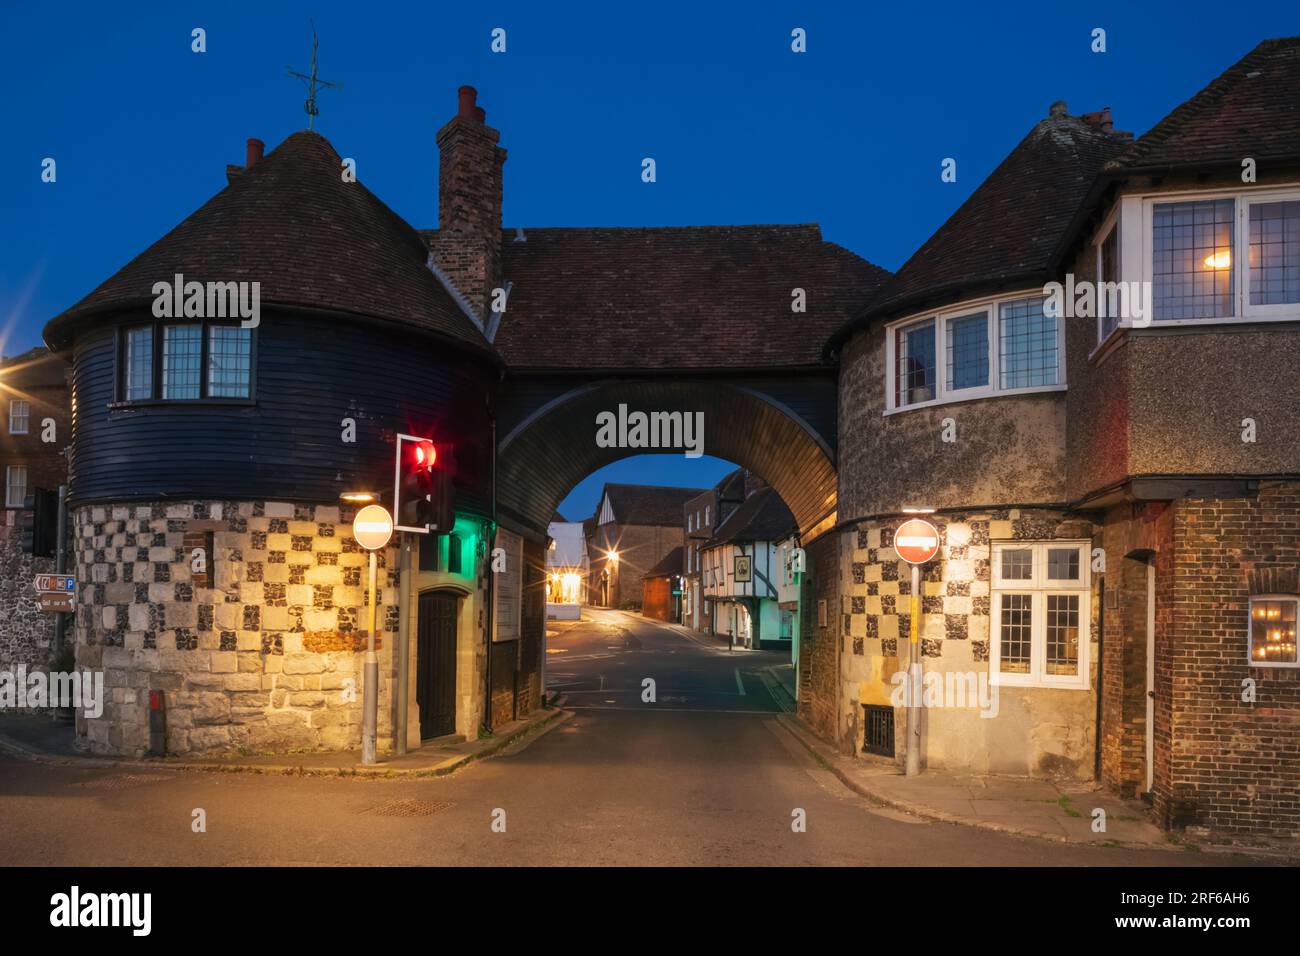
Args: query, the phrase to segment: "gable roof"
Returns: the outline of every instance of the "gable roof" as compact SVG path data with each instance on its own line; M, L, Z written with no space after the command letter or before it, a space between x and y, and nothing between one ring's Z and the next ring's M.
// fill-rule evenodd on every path
M1106 112L1085 117L1069 116L1063 102L1054 103L1048 117L1038 122L993 172L903 266L862 313L836 331L827 344L827 351L837 348L853 331L871 322L996 291L1049 281L1055 252L1103 165L1131 143L1131 134L1110 130Z
M1260 160L1300 158L1300 36L1263 41L1194 96L1176 108L1108 165L1108 169L1124 172L1182 166L1208 166L1226 164L1238 167L1246 156Z
M503 231L503 276L511 285L506 312L494 343L508 365L519 368L731 368L769 365L804 366L821 364L820 343L866 304L890 273L821 238L820 226L813 224L631 228L546 228L522 230L523 242L512 229ZM807 313L791 314L792 289L805 289Z
M713 537L701 546L707 549L725 544L759 541L780 541L795 533L798 529L795 519L775 489L766 488L754 493L719 526Z
M0 357L0 397L5 394L7 385L10 389L53 388L67 388L71 367L68 363L44 346L37 346L23 353L10 357Z
M683 524L684 506L687 501L701 493L703 489L608 483L604 486L601 499L602 503L608 498L615 517L615 522L621 525L644 525L679 526Z
M261 304L314 308L380 319L425 331L491 353L487 341L427 266L429 251L417 232L359 182L342 182L340 157L325 138L310 130L294 133L71 308L49 321L45 328L46 341L58 348L70 341L73 323L102 313L134 307L153 307L153 284L183 273L188 281L259 281Z
M656 565L643 575L643 579L676 576L682 574L683 564L683 546L678 545L666 554Z

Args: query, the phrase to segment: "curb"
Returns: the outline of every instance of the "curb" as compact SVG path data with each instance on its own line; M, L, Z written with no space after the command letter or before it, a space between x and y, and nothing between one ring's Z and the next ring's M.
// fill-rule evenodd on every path
M906 803L895 798L884 795L863 784L838 766L840 755L827 752L821 743L812 739L800 720L790 715L778 715L778 722L811 753L821 766L829 771L848 788L874 803L918 817L933 821L972 827L1012 835L1043 840L1066 845L1099 846L1109 842L1104 840L1083 842L1029 828L987 821ZM1128 849L1150 849L1163 851L1186 850L1186 845L1152 844L1125 844L1118 844Z
M490 745L475 753L452 756L430 767L416 768L391 768L380 765L372 769L356 766L348 767L310 768L295 763L253 765L175 762L165 758L152 759L66 756L38 750L0 733L0 751L36 764L100 769L127 769L181 771L215 773L237 773L366 779L384 779L437 777L449 775L475 761L490 758L531 736L539 736L572 717L573 711L557 709L545 717L528 723L493 741Z

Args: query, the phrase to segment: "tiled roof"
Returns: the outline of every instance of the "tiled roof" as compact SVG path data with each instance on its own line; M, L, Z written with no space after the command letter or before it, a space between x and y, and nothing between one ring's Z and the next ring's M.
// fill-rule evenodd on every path
M1006 288L1049 280L1054 253L1103 165L1131 143L1130 134L1106 131L1099 125L1065 113L1064 104L1055 104L1051 115L1037 123L1009 155L891 279L863 313L837 331L827 347L833 349L855 329L867 322Z
M656 565L643 575L643 579L676 576L682 574L683 564L683 547L679 545L667 553Z
M703 489L609 483L605 485L602 500L608 494L617 524L623 525L642 525L681 526L683 519L685 502L702 493Z
M1172 111L1108 166L1119 171L1192 165L1207 166L1227 163L1238 167L1244 158L1300 159L1300 37L1265 40L1198 93Z
M70 365L43 346L38 346L23 353L8 358L0 358L0 396L4 393L4 385L19 389L66 387Z
M803 366L821 364L820 347L830 333L864 307L889 273L823 238L816 224L647 228L544 228L523 230L524 241L517 241L514 229L503 232L503 271L512 288L495 344L509 366L521 368L607 368ZM805 289L807 313L791 313L792 289Z
M781 541L797 531L797 525L791 512L774 489L766 488L753 494L719 526L713 537L701 547L710 548L729 543L761 541Z
M340 157L327 140L315 132L303 131L289 136L273 151L234 178L228 186L67 311L51 320L44 329L47 341L57 346L67 342L72 322L106 310L152 305L154 284L182 272L188 281L260 281L261 303L318 308L387 320L431 332L488 351L486 340L427 267L428 249L417 232L359 182L343 182Z

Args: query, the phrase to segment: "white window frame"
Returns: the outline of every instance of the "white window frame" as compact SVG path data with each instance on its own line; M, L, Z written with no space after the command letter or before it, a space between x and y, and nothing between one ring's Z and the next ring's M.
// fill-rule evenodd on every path
M1253 613L1255 602L1290 602L1297 605L1297 620L1300 621L1300 596L1293 594L1264 594L1262 595L1251 595L1248 604L1248 610L1246 636L1246 648L1247 662L1250 667L1273 668L1300 668L1300 660L1293 662L1271 661L1259 661L1252 658L1253 646Z
M5 498L5 508L24 508L28 487L28 471L25 465L10 465L6 467ZM22 475L21 492L18 496L16 502L12 493L15 486L14 479L15 475Z
M1121 203L1116 203L1104 219L1093 240L1093 253L1095 262L1094 275L1094 283L1102 282L1102 248L1105 242L1114 233L1116 240L1116 274L1111 281L1122 282L1124 273L1123 242L1124 237L1121 228ZM1125 325L1124 316L1120 316L1115 328L1108 334L1104 333L1103 297L1098 293L1094 298L1096 312L1096 341L1099 347L1119 332Z
M1065 319L1057 317L1057 350L1058 354L1057 383L1053 385L1039 385L1008 389L997 387L1000 380L1000 341L999 336L1000 306L1023 299L1044 296L1040 286L1009 294L1005 293L966 301L938 310L916 314L892 322L885 326L886 390L884 416L926 407L986 398L1062 391L1066 389L1066 352ZM899 328L927 320L934 320L936 340L935 398L926 401L902 405L897 404L897 361L895 334ZM988 322L989 376L987 386L947 389L947 333L949 321L965 317L984 310Z
M990 638L989 665L990 682L1002 686L1012 686L1088 690L1090 686L1091 602L1091 582L1090 573L1091 541L1082 539L1040 541L1004 540L991 542ZM1059 594L1077 595L1079 599L1079 632L1078 675L1046 675L1047 596ZM1000 672L1001 618L999 596L1005 593L1031 593L1031 619L1030 668L1028 674ZM1061 581L1048 578L1047 551L1072 547L1078 551L1080 576L1078 581ZM1001 574L1003 550L1033 550L1032 577L1028 580L1003 581Z
M9 415L8 426L10 435L25 435L30 433L30 427L31 407L29 402L19 399L11 399L9 403ZM17 413L20 409L23 413L21 419L21 428L16 427L15 423L20 419Z
M1131 242L1139 243L1142 282L1153 283L1154 209L1155 205L1234 198L1233 263L1233 315L1205 318L1152 320L1150 325L1163 327L1231 324L1245 322L1300 321L1300 303L1251 307L1249 303L1249 206L1260 203L1300 201L1300 185L1285 187L1241 188L1169 192L1125 197L1125 201L1141 204L1141 231L1136 235L1121 233L1121 263L1128 262L1132 257ZM1132 320L1122 320L1119 328L1132 328Z

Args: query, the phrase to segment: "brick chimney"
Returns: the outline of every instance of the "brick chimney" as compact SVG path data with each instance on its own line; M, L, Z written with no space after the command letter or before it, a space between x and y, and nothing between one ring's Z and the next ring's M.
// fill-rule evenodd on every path
M485 124L485 111L476 105L476 90L468 85L459 88L459 112L437 132L436 139L440 154L438 201L438 232L430 246L436 263L482 319L487 320L491 290L501 282L502 170L507 151L497 145L500 133Z

